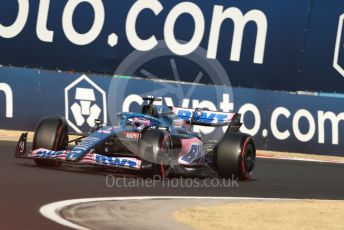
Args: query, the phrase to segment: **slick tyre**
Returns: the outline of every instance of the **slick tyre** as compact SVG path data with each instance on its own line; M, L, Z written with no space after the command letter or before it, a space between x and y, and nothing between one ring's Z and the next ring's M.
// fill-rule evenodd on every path
M41 121L37 127L34 134L33 145L33 150L37 149L42 148L55 151L66 150L68 145L68 126L63 119L55 118L46 118ZM44 159L35 159L35 163L39 166L44 167L58 167L62 164L56 161Z
M171 174L172 168L170 164L171 156L171 140L170 136L167 131L157 130L146 130L142 132L141 138L139 142L139 157L143 160L148 162L152 164L152 169L146 172L144 176L147 177L155 177L153 176L167 177Z
M226 133L225 135L217 146L214 151L214 161L216 169L219 175L223 178L237 178L241 180L247 180L252 176L256 161L256 152L255 143L252 137L248 135L239 133Z

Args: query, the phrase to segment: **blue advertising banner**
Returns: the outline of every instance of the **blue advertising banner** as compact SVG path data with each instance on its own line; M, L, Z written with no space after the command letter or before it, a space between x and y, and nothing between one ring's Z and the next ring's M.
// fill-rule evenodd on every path
M39 121L44 117L64 116L68 121L72 132L88 132L96 119L102 119L105 123L117 125L117 113L124 111L138 111L143 103L141 96L152 96L163 97L163 103L170 106L177 106L187 108L203 108L228 112L234 111L241 113L244 124L240 131L254 135L259 149L334 155L343 155L344 139L344 96L339 94L303 95L291 93L223 86L215 86L168 81L164 81L156 79L148 80L118 76L114 77L110 76L90 75L1 67L0 72L0 129L33 130ZM197 127L195 131L201 132L205 135L217 135L214 129L207 127L203 128Z
M343 28L344 12L344 2L340 0L287 0L243 0L239 1L229 0L206 1L200 0L128 0L122 1L102 0L0 0L0 64L7 66L14 66L55 70L112 74L145 78L155 78L212 84L221 84L215 79L226 78L235 87L254 88L285 91L344 92Z

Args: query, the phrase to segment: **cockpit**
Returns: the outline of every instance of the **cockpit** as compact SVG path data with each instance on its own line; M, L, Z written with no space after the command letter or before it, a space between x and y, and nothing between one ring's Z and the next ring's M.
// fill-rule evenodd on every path
M142 109L141 113L147 115L154 117L158 117L158 112L154 105L144 105L142 108Z

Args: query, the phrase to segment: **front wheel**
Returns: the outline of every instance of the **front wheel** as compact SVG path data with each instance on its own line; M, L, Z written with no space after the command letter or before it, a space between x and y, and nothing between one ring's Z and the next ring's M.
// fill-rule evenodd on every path
M242 180L247 180L252 176L256 161L256 152L255 143L252 137L248 135L239 133L227 133L220 142L214 151L214 160L217 171L219 175L223 178L238 178Z
M33 145L32 149L34 150L42 148L54 151L66 150L68 145L68 126L63 119L55 118L46 118L41 121L37 127L34 134ZM44 167L58 167L62 164L57 161L46 159L35 159L35 163L39 166Z

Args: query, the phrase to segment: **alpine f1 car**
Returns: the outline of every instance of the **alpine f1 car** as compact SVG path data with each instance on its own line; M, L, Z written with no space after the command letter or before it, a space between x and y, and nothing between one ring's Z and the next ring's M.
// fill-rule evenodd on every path
M101 120L95 120L95 127L87 134L80 134L80 138L69 140L68 124L64 118L45 118L38 125L35 131L32 146L32 151L27 152L27 133L22 134L16 148L15 155L18 158L33 159L38 166L47 167L57 167L64 163L100 166L104 168L132 170L141 171L153 175L167 176L172 173L196 173L203 169L214 172L223 178L229 178L234 176L241 179L247 179L252 175L256 161L256 153L255 142L251 136L239 132L241 115L236 113L227 113L211 111L200 109L188 109L159 105L153 103L162 99L150 98L142 98L147 102L140 113L125 112L118 114L119 125L115 127L103 125ZM206 137L201 133L192 131L195 126L205 126L219 128L227 127L224 135L217 140L213 138ZM68 145L73 142L76 145Z

